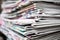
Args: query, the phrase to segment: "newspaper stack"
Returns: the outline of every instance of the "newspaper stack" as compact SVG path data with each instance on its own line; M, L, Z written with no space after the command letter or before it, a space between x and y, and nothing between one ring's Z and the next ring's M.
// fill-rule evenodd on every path
M60 27L58 26L60 26L60 22L58 21L60 21L59 16L60 18L59 12L60 14L60 9L59 8L60 6L55 5L51 4L47 3L49 4L42 2L38 2L28 1L24 1L21 0L17 1L8 1L7 3L7 0L5 4L4 2L2 6L3 10L2 15L1 16L5 23L5 25L4 23L5 27L11 28L10 29L15 31L25 36L30 39L33 39L38 38L44 35L58 31L60 31ZM8 5L9 4L11 5ZM6 6L5 7L5 5L6 5ZM11 6L12 5L14 6ZM3 8L3 6L4 6L4 7Z

